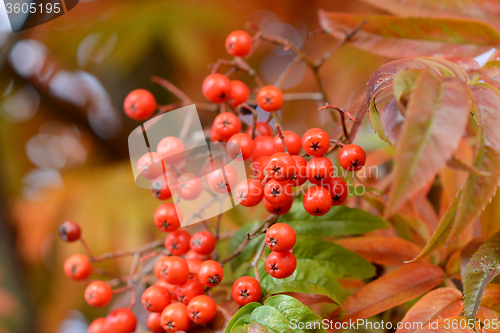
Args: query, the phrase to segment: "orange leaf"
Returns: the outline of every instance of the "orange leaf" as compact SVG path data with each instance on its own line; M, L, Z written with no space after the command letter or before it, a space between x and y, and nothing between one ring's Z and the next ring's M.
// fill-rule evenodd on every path
M458 316L461 312L463 308L462 293L457 289L445 287L434 290L423 296L406 314L402 321L404 327L404 323L422 323L424 328L428 324L442 318ZM398 329L396 333L411 333L417 331L414 324L409 328Z
M368 261L379 264L384 265L398 266L403 265L403 262L414 258L422 250L419 246L401 238L395 237L382 237L366 236L364 237L355 237L338 240L337 243L359 254Z
M368 284L348 298L344 301L344 306L346 315L343 321L364 319L372 316L413 299L425 293L440 284L444 277L444 272L437 266L425 263L414 263L403 266L380 278Z
M500 320L500 305L498 301L500 298L500 285L491 283L486 286L486 287L482 297L481 303L477 314L477 318L484 323L496 319L497 321Z

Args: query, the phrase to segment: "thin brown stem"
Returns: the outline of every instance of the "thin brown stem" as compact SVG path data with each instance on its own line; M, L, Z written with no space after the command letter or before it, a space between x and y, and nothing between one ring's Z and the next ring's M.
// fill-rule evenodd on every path
M94 256L93 256L92 252L87 244L84 240L83 237L80 237L80 241L84 249L91 261L94 260Z
M136 255L137 253L140 255L144 253L154 249L162 245L164 241L160 240L156 240L154 241L134 250L124 251L118 251L105 253L98 256L93 257L91 261L96 262L100 262L109 259L117 258Z
M156 76L151 76L151 81L158 84L173 94L177 97L182 101L188 103L192 103L192 102L191 98L180 89L166 79Z
M275 121L278 132L279 137L282 143L283 147L285 153L289 154L288 150L286 146L285 138L282 131L282 126L281 121L277 112L271 112L272 115Z

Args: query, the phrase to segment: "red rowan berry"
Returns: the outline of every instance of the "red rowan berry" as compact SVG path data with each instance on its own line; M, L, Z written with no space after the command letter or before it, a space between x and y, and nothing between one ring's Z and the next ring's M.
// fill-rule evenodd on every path
M187 253L190 247L190 240L191 236L188 231L182 230L177 230L172 232L166 237L165 242L165 247L172 255L179 256Z
M177 297L178 301L187 305L193 298L204 293L205 289L204 285L197 279L188 279L186 282L178 286L176 292Z
M246 179L239 184L236 188L235 193L237 201L241 204L246 207L251 207L255 206L261 202L264 195L264 190L262 185L260 181L253 179Z
M285 204L281 206L275 206L270 203L264 198L264 201L263 199L265 209L270 213L277 215L283 215L289 212L292 206L294 200L290 200Z
M283 131L283 133L285 144L290 155L298 155L302 149L301 138L299 135L292 131ZM284 152L283 143L279 135L276 135L274 139L274 144L277 152Z
M312 128L305 132L302 138L302 147L306 153L312 156L321 156L326 153L330 146L330 139L328 134L323 130L319 128Z
M269 136L259 136L254 139L254 143L255 147L254 149L254 153L252 157L252 161L256 161L262 157L265 156L269 156L273 155L276 151L274 144L273 138Z
M189 250L185 255L185 259L187 260L194 259L198 259L203 261L209 259L210 259L210 255L203 255L199 254L192 250Z
M155 265L155 274L159 274L161 279L170 284L178 285L183 283L187 281L189 274L189 268L185 259L177 256L167 256L159 259Z
M244 276L237 279L234 283L232 289L232 297L235 302L241 306L245 305L252 302L257 302L260 300L262 293L261 285L254 277Z
M107 333L105 326L106 324L106 318L97 318L90 324L88 328L87 333Z
M255 146L253 141L250 136L244 133L237 133L231 137L228 141L227 149L229 156L233 159L246 160L252 157L254 150Z
M345 170L350 171L356 171L360 169L365 165L366 159L366 154L360 146L352 144L350 144L341 148L339 152L339 163Z
M224 75L219 73L215 73L207 76L203 82L202 89L203 94L206 99L212 102L217 103L222 103L228 100L231 96L231 83L229 79Z
M228 139L239 132L241 128L241 122L235 114L229 112L225 112L220 114L214 119L213 126L215 128L216 132L219 136L223 138Z
M79 240L81 236L81 231L80 227L76 222L68 220L68 221L63 222L59 227L58 232L61 239L66 242L73 242Z
M218 193L227 193L235 188L238 181L238 175L236 170L230 165L227 165L222 168L208 174L206 179L211 189Z
M168 164L175 164L181 161L184 157L185 147L182 141L174 136L169 136L164 138L158 143L156 151L164 161Z
M67 276L72 279L77 280L83 280L87 278L91 273L92 269L92 265L89 260L87 256L79 254L76 254L71 256L65 261L64 266L64 271Z
M320 216L328 213L332 205L332 199L330 194L328 190L323 187L319 186L313 186L307 190L303 197L303 204L306 211L310 214L316 216Z
M106 317L106 325L105 327L107 332L120 333L128 333L135 332L137 322L135 314L128 308L119 308L109 313Z
M153 115L155 111L157 106L155 97L148 90L142 89L136 89L128 94L124 101L124 110L128 117L134 120L139 121L145 120L149 118Z
M191 321L187 313L187 308L185 304L181 303L172 303L163 310L161 314L161 325L166 332L171 333L183 331L185 332L189 330L191 326Z
M235 108L242 103L246 102L250 94L250 91L248 87L244 82L237 80L232 80L231 83L231 97L230 101L231 105Z
M177 178L177 184L174 189L182 199L189 200L193 200L197 198L201 194L202 188L201 180L199 179L197 175L190 173L185 173Z
M226 39L225 44L226 49L228 53L232 56L244 57L250 52L252 45L252 40L250 36L247 32L241 30L237 30L230 33Z
M161 156L155 152L147 153L140 157L137 163L137 169L141 176L150 179L154 179L158 177L163 174L163 169L161 160Z
M276 278L281 279L291 276L294 272L296 268L297 262L295 256L290 252L271 252L266 260L266 269L270 275Z
M272 127L272 126L265 122L258 122L256 123L255 134L255 138L262 136L271 136L271 138L274 134L274 131ZM251 125L250 125L246 132L251 138L252 136L253 128L253 124Z
M271 178L278 181L283 181L288 180L295 175L296 171L296 163L294 159L290 155L283 152L273 154L270 158L266 167L267 175Z
M165 332L161 325L161 313L150 312L148 316L146 324L147 328L153 333L163 333Z
M267 112L278 111L283 106L284 100L283 95L280 89L274 86L265 86L258 91L257 96L257 102L260 108Z
M152 312L161 312L164 308L170 304L171 298L170 291L167 289L157 285L152 285L146 289L142 295L141 300L142 304L147 311Z
M159 205L155 211L154 216L154 221L155 225L160 231L165 232L171 232L177 230L180 226L180 222L182 219L182 214L179 208L178 208L172 203L164 203Z
M192 235L190 241L190 249L200 254L208 254L212 252L215 248L216 240L212 233L208 231L199 231Z
M189 269L189 273L192 274L197 275L201 264L204 261L199 259L194 258L192 259L186 259Z
M292 200L293 195L292 194L292 188L291 183L287 181L283 182L279 182L273 179L264 186L264 196L267 201L274 206L282 206L289 202L288 201Z
M103 307L107 305L111 300L113 296L113 292L110 286L106 282L100 281L94 281L88 285L85 291L84 295L87 302L90 306L97 307Z
M157 199L162 200L166 200L172 197L173 192L169 185L168 183L168 179L176 180L178 176L177 173L169 168L166 168L165 173L155 178L151 184L151 192Z
M303 185L307 180L307 162L303 157L296 155L292 155L292 157L295 161L297 166L295 175L290 178L291 185L295 187Z
M335 206L343 204L346 200L348 196L349 193L349 189L347 184L342 178L334 177L329 183L326 187L328 190L332 198L332 205Z
M187 312L190 319L194 322L198 324L206 324L213 320L217 313L217 305L214 300L210 297L205 295L200 295L193 298L189 303L187 307Z
M296 234L294 229L287 224L283 223L277 223L273 225L266 231L265 238L266 245L273 251L278 252L286 252L291 250L295 244L296 240Z
M334 168L332 162L327 158L323 156L315 157L308 162L307 167L307 176L308 180L312 183L320 186L325 185L332 179L334 172Z
M208 287L214 287L218 285L222 281L224 273L221 265L217 262L213 260L205 260L200 266L198 273L198 278L200 282L204 285Z

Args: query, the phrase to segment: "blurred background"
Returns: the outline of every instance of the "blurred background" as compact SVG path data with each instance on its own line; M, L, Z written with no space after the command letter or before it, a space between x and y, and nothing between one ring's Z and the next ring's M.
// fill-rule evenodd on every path
M289 38L315 59L335 44L336 40L325 35L308 38L309 32L319 29L317 10L369 13L378 11L357 1L331 0L254 0L185 0L179 1L157 0L80 0L79 4L67 14L40 26L15 34L11 32L4 6L0 6L0 332L85 332L89 321L106 314L107 309L90 309L83 297L84 286L66 278L61 268L68 255L84 251L80 244L64 244L57 238L57 227L63 220L72 219L81 224L84 238L95 253L134 248L161 236L152 223L153 212L159 202L148 191L135 186L128 156L127 136L139 124L125 117L122 108L123 99L132 89L143 88L151 90L161 105L176 102L175 97L150 81L152 75L160 76L174 83L195 100L202 102L201 83L209 71L209 65L221 58L229 58L225 51L224 40L231 31L243 29L253 35L255 31L245 28L245 22L255 22L268 31ZM321 72L330 100L341 107L346 107L363 92L370 74L387 60L346 45L327 62ZM293 55L279 47L264 44L248 61L260 74L266 84L274 84L294 59ZM283 108L284 128L302 134L312 126L321 126L331 119L326 113L318 114L316 102L292 102ZM304 64L298 64L281 87L287 92L317 91L314 77ZM240 225L258 216L258 209L250 214L240 214L237 209L225 216L225 228ZM104 268L121 272L127 271L131 261L124 259L104 264ZM373 140L366 123L359 138L366 145L378 145L379 139ZM202 126L208 126L216 115L200 112ZM252 86L253 82L242 74L235 75Z

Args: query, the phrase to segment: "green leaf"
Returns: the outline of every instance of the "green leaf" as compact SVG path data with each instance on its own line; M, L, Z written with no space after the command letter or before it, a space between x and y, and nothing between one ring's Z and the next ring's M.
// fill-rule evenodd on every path
M396 17L384 15L368 15L334 12L326 12L319 10L320 25L333 36L338 39L345 39L345 31L351 31L365 20L366 22L354 38L349 41L351 45L372 53L387 57L396 58L442 55L451 56L463 56L474 57L500 45L500 36L497 31L487 24L476 20L471 20L447 18Z
M312 262L316 263L323 267L328 268L336 278L353 279L363 279L372 277L375 273L375 269L373 265L358 254L343 247L333 242L311 237L298 235L296 243L294 247L294 253L295 257L306 265Z
M236 327L237 325L241 325L250 323L250 316L252 312L253 311L257 308L261 306L261 304L256 302L252 302L244 306L238 310L229 322L224 332L224 333L228 333L232 332L233 327Z
M406 107L401 99L404 97L409 97L412 89L418 76L422 73L422 70L414 69L410 69L404 70L398 72L395 77L393 86L394 96L401 112L404 112L406 109Z
M388 216L392 214L408 199L416 192L426 185L446 163L451 157L462 137L468 119L470 106L470 91L465 83L455 78L448 78L442 79L437 77L428 70L420 75L417 79L408 104L405 124L397 144L394 173L394 179L385 212Z
M322 329L322 318L295 298L287 295L277 295L268 299L264 302L264 306L271 306L275 308L292 324L292 328L299 323L304 329L299 331L310 333L317 332L326 332L326 329ZM296 333L299 330L295 329Z
M336 279L335 275L328 269L313 261L308 262L297 259L297 267L295 271L290 277L283 279L276 279L267 273L264 273L261 279L261 285L264 290L271 294L274 294L288 292L294 292L314 294L324 295L330 298L337 304L342 304L343 296L342 290Z
M309 214L304 209L302 204L295 204L292 208L291 212L283 216L281 222L286 223L293 227L297 234L321 238L326 237L330 237L336 235L349 235L360 234L380 229L384 229L388 228L387 222L379 216L367 212L363 210L344 206L338 206L332 207L328 213L322 216L316 217Z
M247 243L242 252L236 257L231 260L231 266L233 270L237 269L244 263L251 259L255 255L258 250L258 248L265 236L263 234L256 237ZM236 231L230 239L228 245L229 253L233 253L247 238L247 233L250 233L263 222L261 221L254 221L243 226Z
M391 145L395 145L392 142L396 140L399 130L404 119L400 113L396 105L396 101L392 92L392 84L379 91L375 94L370 103L368 114L372 127L379 137L385 142ZM385 133L381 114L387 117L383 119L391 118L390 123L391 127L387 129L388 134Z
M491 78L497 81L500 76L500 60L492 60L494 61L490 61L485 64L482 70L483 73L487 75Z
M464 314L468 319L475 318L481 302L482 295L488 283L500 273L500 232L494 235L481 245L477 251L473 255L466 268L464 287Z
M264 305L256 309L251 313L250 320L256 322L269 328L276 333L292 333L294 332L290 325L289 321L285 317L282 313L281 313L275 308L271 306Z

